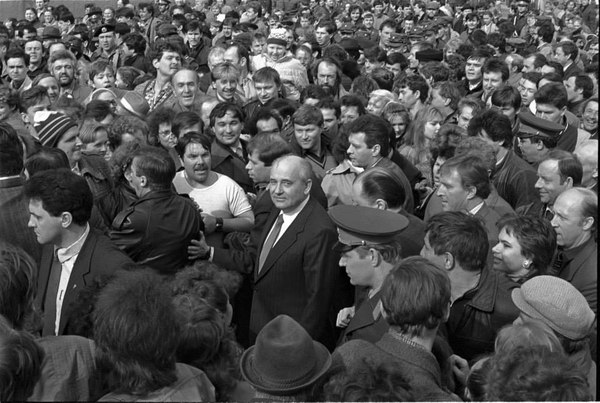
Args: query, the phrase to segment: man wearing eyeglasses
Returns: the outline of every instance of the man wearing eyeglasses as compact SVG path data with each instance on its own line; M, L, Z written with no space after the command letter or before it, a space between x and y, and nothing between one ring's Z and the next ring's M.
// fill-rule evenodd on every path
M402 250L397 234L409 225L406 216L389 211L360 206L335 206L329 209L329 215L338 228L338 242L333 249L341 253L339 265L345 268L351 284L355 286L355 305L339 311L336 322L336 327L345 328L338 342L338 346L352 339L360 339L375 343L386 333L389 327L382 314L382 310L380 290L387 275L403 258Z

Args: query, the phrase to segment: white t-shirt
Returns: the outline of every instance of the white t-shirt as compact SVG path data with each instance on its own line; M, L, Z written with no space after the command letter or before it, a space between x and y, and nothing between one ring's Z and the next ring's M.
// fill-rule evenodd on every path
M203 212L211 215L215 217L228 218L233 218L251 210L252 208L242 188L234 181L225 175L217 173L217 180L210 186L202 189L194 188L189 184L184 170L177 172L173 182L178 194L187 194L196 202Z

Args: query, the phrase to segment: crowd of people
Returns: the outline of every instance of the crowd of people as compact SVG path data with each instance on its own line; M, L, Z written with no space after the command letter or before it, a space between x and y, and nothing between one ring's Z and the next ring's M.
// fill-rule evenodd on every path
M598 5L592 0L443 0L195 0L118 1L103 9L90 2L81 16L53 0L35 0L22 19L6 18L0 32L0 400L61 401L579 401L596 399L598 160Z

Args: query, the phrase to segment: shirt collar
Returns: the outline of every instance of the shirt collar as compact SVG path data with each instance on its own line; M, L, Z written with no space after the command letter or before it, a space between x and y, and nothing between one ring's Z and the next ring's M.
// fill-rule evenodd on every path
M74 257L78 255L81 250L84 243L89 233L90 229L89 224L87 224L84 232L75 242L68 246L64 248L56 248L55 251L57 257L61 264L62 264Z

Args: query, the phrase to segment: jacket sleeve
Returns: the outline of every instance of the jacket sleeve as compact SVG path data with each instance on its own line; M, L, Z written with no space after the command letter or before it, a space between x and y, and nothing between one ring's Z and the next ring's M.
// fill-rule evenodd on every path
M117 215L112 224L109 236L115 245L129 256L135 261L137 256L139 256L141 251L141 244L146 232L147 227L145 221L144 216L141 212L137 211L130 207Z
M337 239L337 233L331 228L324 228L308 238L303 257L303 269L304 273L306 298L307 302L302 313L300 322L313 338L327 345L332 337L333 300L339 273L339 256L332 249Z

